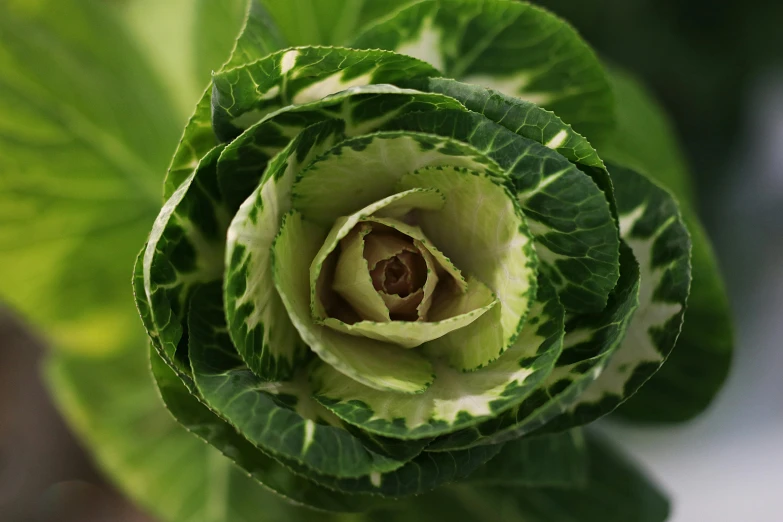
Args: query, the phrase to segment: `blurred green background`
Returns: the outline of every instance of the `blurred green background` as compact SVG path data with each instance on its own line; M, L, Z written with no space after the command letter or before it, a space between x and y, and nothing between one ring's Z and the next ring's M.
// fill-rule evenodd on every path
M187 449L206 455L200 441L186 439L160 407L153 386L138 388L147 377L142 330L135 316L130 291L131 263L159 209L162 177L195 101L230 49L242 15L243 1L233 0L0 0L0 294L8 300L5 313L0 311L0 521L146 521L145 506L135 507L102 480L97 468L123 475L123 487L134 495L165 503L169 487L180 487L198 495L199 485L170 485ZM604 427L647 463L674 497L677 522L746 520L778 522L783 503L769 486L783 482L780 457L764 457L768 442L783 435L780 405L783 388L777 375L783 364L776 342L783 332L774 315L783 307L783 86L783 2L716 0L708 4L691 0L549 0L538 2L571 21L609 63L621 66L641 78L669 113L694 177L692 192L717 248L738 320L737 364L726 391L706 415L688 426L644 431L613 425ZM67 414L81 441L70 435L46 392L42 371L56 387L55 401ZM135 446L124 428L130 423L141 424L154 447ZM151 473L138 464L140 456L154 454L162 464ZM86 456L82 443L98 449L96 455ZM290 16L297 16L297 0L292 0Z

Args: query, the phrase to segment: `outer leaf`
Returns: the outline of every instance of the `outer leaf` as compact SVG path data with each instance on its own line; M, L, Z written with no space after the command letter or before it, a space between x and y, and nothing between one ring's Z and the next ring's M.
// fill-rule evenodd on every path
M466 479L467 483L479 485L492 485L508 487L529 487L536 488L547 487L570 489L579 489L587 486L590 465L586 443L582 430L577 428L557 434L518 439L505 444L497 456ZM593 461L593 466L602 464Z
M518 135L478 114L462 111L441 110L424 114L410 114L391 122L388 127L436 134L467 142L496 162L513 185L536 240L536 251L558 289L561 300L568 310L583 312L596 312L604 308L607 297L614 287L618 276L618 231L605 195L591 179L560 155L545 146ZM509 113L515 114L510 106Z
M288 44L269 14L267 10L259 0L246 0L246 8L245 21L241 32L237 39L228 61L224 65L222 69L229 69L254 62L287 46Z
M320 244L326 239L327 232L303 220L300 214L295 211L287 215L280 232L273 246L273 272L276 286L291 319L305 343L322 359L347 376L374 388L409 393L420 393L432 383L432 365L419 354L401 349L378 341L346 335L316 323L311 310L311 292L309 282L309 267L316 254Z
M343 125L336 121L329 121L308 128L294 139L268 166L262 181L235 214L228 229L225 259L224 297L230 336L237 350L250 369L262 380L276 380L290 378L298 363L302 361L308 351L295 329L275 288L271 267L271 247L280 227L284 214L289 211L291 185L303 167L334 144L342 135Z
M254 3L247 0L225 0L218 2L211 0L195 0L194 5L194 21L192 29L192 44L189 49L192 55L196 76L218 70L226 61L226 57L232 54L232 49L236 44L238 34L250 35L244 26L248 14L249 4ZM269 35L268 31L252 31L262 37ZM268 52L272 52L285 46L281 45Z
M616 211L611 180L604 164L590 143L552 112L543 109L531 102L496 91L443 78L428 78L424 90L444 94L459 100L470 110L485 116L494 122L521 136L537 142L557 152L576 165L581 170L590 175L601 190L605 193L615 216Z
M693 193L681 151L673 139L674 131L656 103L639 84L622 72L616 70L611 72L621 116L617 135L604 153L614 161L629 166L655 179L677 196L693 243L692 262L692 281L685 321L675 349L661 370L627 403L617 413L633 420L667 422L688 420L703 411L711 402L725 380L731 364L734 339L730 308L721 275L708 238L693 208Z
M281 51L251 63L222 71L213 77L212 116L213 127L220 141L231 141L243 131L269 114L286 106L306 104L352 87L374 84L392 84L424 77L437 75L437 71L427 64L416 59L382 51L370 51L342 48L303 47Z
M326 410L310 399L310 391L306 379L272 383L263 383L247 369L237 355L227 334L221 301L221 288L215 284L202 287L194 294L189 315L190 339L190 355L195 382L207 405L233 426L247 439L266 453L317 474L347 478L367 476L371 473L397 470L404 463L368 451L357 438L341 427Z
M345 421L370 432L403 439L428 437L451 432L493 417L519 404L538 387L551 371L562 349L564 311L558 302L553 287L542 278L538 297L531 309L529 323L513 346L491 365L474 372L462 373L439 361L435 362L436 377L433 385L422 394L414 396L374 390L346 378L327 365L319 365L312 374L316 399Z
M402 10L393 17L369 28L353 42L352 47L386 49L423 59L443 72L444 76L495 89L511 96L520 97L552 110L589 139L603 138L612 130L614 105L608 80L598 60L590 48L569 25L547 12L525 3L500 0L425 0Z
M291 45L345 45L358 28L371 21L379 18L416 0L260 0L267 8L281 28Z
M586 314L574 317L566 322L566 333L563 351L554 369L537 391L517 406L475 427L457 432L437 440L427 448L432 451L451 450L470 447L476 444L497 443L515 439L538 430L562 431L580 423L573 416L564 414L572 404L577 404L585 389L598 378L624 338L630 321L638 305L640 279L638 266L630 249L623 244L621 250L621 276L605 310L596 314ZM591 410L596 416L606 411Z
M503 446L481 446L462 451L433 453L425 452L408 462L398 469L383 473L373 473L368 477L356 479L334 479L327 477L317 476L312 478L325 486L341 491L368 494L391 498L408 497L425 493L449 483L462 480L497 455ZM373 512L367 516L374 522L379 513ZM407 499L400 505L407 506L411 499Z
M278 462L266 455L240 435L232 426L222 420L197 399L182 383L182 382L154 350L151 354L152 371L165 404L178 423L195 435L214 447L228 459L244 470L263 487L279 495L293 503L326 511L339 512L349 512L366 509L370 504L369 499L349 496L325 489L304 478L298 477Z
M590 464L590 470L586 487L582 489L491 487L477 487L462 485L443 489L430 495L421 497L405 516L406 522L423 522L457 520L461 522L482 522L488 519L487 513L491 513L491 519L512 522L664 522L669 514L668 501L655 485L637 470L636 466L601 440L592 436L587 438ZM384 522L395 520L390 513L388 519L380 513L373 521Z
M127 289L129 264L149 230L158 206L158 173L165 169L180 126L169 96L113 11L103 4L81 1L68 3L45 0L31 4L27 2L0 2L0 273L0 299L17 310L62 350L99 354L142 340Z
M163 352L162 356L173 364L178 373L190 374L185 339L186 328L184 324L188 299L195 285L221 280L223 271L224 239L230 218L216 188L217 161L222 147L218 147L209 152L199 164L194 173L183 182L163 207L152 229L142 261L145 297L150 309L151 322L156 326L150 332L155 346Z
M639 263L641 274L639 308L629 324L626 338L601 375L590 385L570 408L575 422L586 423L610 411L633 394L658 370L673 349L681 328L690 286L690 239L674 199L665 191L641 175L627 169L611 166L610 171L615 184L622 237L631 247Z
M211 84L203 94L186 126L168 170L164 184L164 198L168 199L185 179L193 172L201 158L218 143L212 128L211 115L211 101L212 89ZM242 4L247 6L243 27L229 59L223 68L234 68L257 60L286 46L262 6L255 0L249 0ZM198 21L203 23L210 22L210 27L214 26L215 11L226 14L231 9L226 7L225 3L208 0L201 0L198 5L197 13ZM211 30L207 35L199 34L196 39L197 47L212 38L225 38L223 32L233 25L219 24L222 36L218 37ZM203 51L196 52L199 59L222 60L223 56L215 58L213 52L215 45L208 45L208 58L204 57ZM210 62L214 68L218 62Z
M447 108L463 108L459 102L445 95L424 93L408 89L401 89L391 85L367 85L351 88L307 104L286 106L266 116L227 146L219 161L218 171L219 185L222 193L232 208L238 207L257 186L268 161L285 147L302 131L309 126L328 120L343 120L344 132L347 136L354 136L374 131L378 127L397 116L411 112L426 111Z

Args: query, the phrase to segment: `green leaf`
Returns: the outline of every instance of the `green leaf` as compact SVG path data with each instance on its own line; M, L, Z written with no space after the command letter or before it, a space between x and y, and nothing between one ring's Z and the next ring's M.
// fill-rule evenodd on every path
M519 135L476 113L451 110L401 116L389 124L388 128L437 134L468 143L496 162L514 188L536 241L536 251L545 268L558 289L561 301L569 310L580 312L596 312L604 308L607 297L614 287L618 277L618 230L605 194L591 179L562 156L543 145ZM512 104L507 112L514 115Z
M194 295L189 313L190 357L195 382L206 404L241 433L245 438L271 456L301 467L309 473L342 478L358 478L376 472L392 471L405 463L368 451L360 441L339 425L339 421L312 399L306 375L301 373L292 381L262 382L250 372L238 356L227 333L222 305L222 291L218 284L202 286Z
M355 136L374 131L377 127L402 114L446 108L462 108L461 103L444 95L424 93L408 89L401 89L391 85L368 85L355 87L307 104L286 106L264 117L227 146L219 161L218 172L220 190L232 208L238 207L257 186L267 162L284 148L302 131L309 126L328 120L341 120L344 124L344 133L348 136Z
M262 380L276 380L290 378L297 366L309 352L295 329L275 288L271 266L271 247L279 231L284 214L290 210L290 196L291 186L301 169L316 157L332 147L342 136L343 126L340 122L328 121L307 128L269 163L262 180L234 215L226 235L224 299L230 336L239 353L250 369ZM226 154L235 159L234 152L226 148L218 161L218 176L221 163Z
M371 51L341 48L304 47L280 51L253 62L219 72L213 76L212 115L213 127L220 141L231 141L243 131L269 114L289 105L300 105L317 101L329 95L354 87L372 84L393 84L418 78L438 75L437 71L425 63L415 59L380 50Z
M210 84L199 101L194 112L186 126L167 172L164 184L164 199L168 200L182 182L193 172L201 158L214 147L218 145L218 141L213 130L211 117L212 85ZM247 6L241 33L234 43L234 47L224 68L234 68L258 60L286 46L262 6L253 0L241 3ZM196 7L197 22L194 31L207 33L195 35L197 63L201 60L209 60L211 70L222 63L214 60L223 60L225 55L215 58L216 50L223 47L222 41L233 27L233 23L219 22L216 18L233 18L238 8L234 0L226 2L216 2L212 0L200 0ZM230 194L226 194L227 201L231 202Z
M638 471L637 466L596 436L587 436L587 447L590 464L586 487L574 489L551 488L477 487L459 485L429 497L422 497L418 508L427 514L426 506L437 512L450 505L460 515L458 520L469 522L487 520L486 513L492 513L492 519L513 522L664 522L669 516L669 504L665 497L653 483ZM409 522L418 522L417 518L405 518Z
M556 434L517 439L506 443L498 455L466 479L466 483L480 485L492 485L510 487L547 487L573 489L583 488L587 486L590 465L586 443L582 430L578 428ZM594 461L591 465L601 465Z
M218 143L211 126L211 91L207 88L198 102L195 109L184 130L182 136L166 173L163 189L164 200L169 200L177 189L194 173L201 159L211 150L218 145Z
M558 359L555 367L538 389L517 406L472 428L462 430L436 440L427 449L432 451L451 450L470 447L476 444L492 444L512 440L537 431L563 431L581 423L582 418L569 413L569 409L578 404L586 388L597 379L624 339L629 323L638 305L640 279L638 265L630 249L623 243L621 247L621 275L615 290L610 296L606 309L599 313L574 316L567 321L562 353ZM592 413L594 418L608 412L599 408L585 411L584 417Z
M694 192L685 159L676 138L676 132L663 109L648 91L630 75L622 70L610 67L609 76L615 96L617 119L617 127L610 140L601 146L601 155L614 162L650 176L664 186L677 198L681 205L692 207L695 202Z
M43 0L34 4L26 2L2 2L0 9L0 221L0 299L18 311L60 350L97 354L117 349L126 343L142 342L127 285L130 265L159 207L159 173L164 170L181 126L170 97L114 12L105 5L92 2L60 2Z
M267 9L257 0L242 1L247 7L243 26L228 60L223 66L223 70L237 67L254 62L263 58L270 54L280 50L287 46L287 42L281 34L278 27L271 18Z
M291 45L344 45L356 33L356 29L416 0L260 0L273 16Z
M673 349L681 328L691 282L690 239L676 203L670 194L643 176L629 169L610 165L610 173L614 181L622 236L632 249L640 268L641 278L638 309L628 325L628 331L621 345L599 377L582 393L577 402L570 406L570 413L578 423L588 422L611 411L633 394L658 370Z
M390 498L409 497L426 493L451 482L461 481L498 454L502 447L503 446L481 446L461 451L432 453L424 452L397 469L387 472L372 473L368 478L350 479L331 479L327 477L317 476L312 478L327 487L346 492L369 494ZM392 507L400 506L406 509L413 499L408 498L403 502L388 505ZM368 516L372 522L381 512L372 512Z
M277 461L266 455L244 438L230 425L213 413L192 394L156 352L152 351L150 355L153 374L165 405L177 421L186 429L215 448L228 459L244 470L262 486L288 500L293 504L303 505L325 511L340 512L365 511L371 504L370 499L349 496L326 489L304 478L295 475Z
M287 215L273 246L273 273L276 287L292 321L305 343L323 360L347 376L373 388L408 393L421 393L433 382L432 367L428 361L418 354L377 341L343 334L318 324L311 314L311 292L309 282L310 266L321 244L325 241L328 232L304 220L300 214L295 211Z
M425 91L441 93L459 100L471 111L481 114L498 124L519 135L537 142L557 152L593 178L593 180L606 195L615 216L616 211L611 180L604 164L591 144L570 126L553 113L525 100L479 86L467 84L444 78L430 78L425 80L426 86Z
M187 312L187 303L193 290L200 284L221 280L223 273L224 243L230 217L218 192L215 188L217 180L217 161L223 146L212 149L200 162L197 168L179 187L163 207L153 226L142 260L144 292L150 311L150 318L155 327L151 332L156 347L162 350L162 357L172 363L179 373L190 374L186 342L186 327L184 323Z
M564 312L551 285L542 277L537 299L532 306L528 325L510 348L489 366L470 373L463 373L450 367L441 361L435 361L435 381L424 393L414 396L375 390L354 381L347 379L328 365L318 365L311 374L316 399L345 421L369 432L402 439L431 437L480 423L518 405L540 385L551 371L562 349Z
M614 127L614 106L610 86L604 70L592 50L566 22L543 10L526 3L500 0L425 0L414 4L381 23L371 26L354 40L352 47L368 49L385 49L419 58L430 63L447 77L495 89L508 95L525 99L552 110L589 139L603 139Z
M633 79L622 71L612 70L612 78L620 115L618 130L613 141L607 144L604 154L615 162L632 167L662 184L677 197L693 244L692 259L692 283L684 325L676 346L666 363L629 402L623 404L617 413L624 417L638 421L672 422L689 420L706 409L722 386L731 366L734 337L730 308L722 277L709 240L696 214L694 204L693 191L682 154L674 139L674 130L655 100Z

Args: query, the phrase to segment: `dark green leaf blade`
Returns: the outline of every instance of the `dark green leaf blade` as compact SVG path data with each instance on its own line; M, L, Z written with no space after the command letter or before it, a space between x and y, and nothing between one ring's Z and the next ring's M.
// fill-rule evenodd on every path
M342 512L365 511L373 502L368 498L353 497L326 489L302 477L297 476L278 462L265 454L237 433L235 429L209 410L204 404L185 387L177 376L154 350L150 352L152 372L165 405L177 421L189 431L215 448L258 481L259 487L263 486L295 504L303 505L325 511Z
M417 59L379 50L363 50L327 47L300 47L277 52L255 61L224 70L214 75L212 102L212 121L214 130L221 141L230 141L265 116L290 105L300 105L320 100L329 95L354 87L375 84L394 84L439 74L431 66Z
M359 28L399 8L417 0L256 0L263 4L272 16L291 45L299 46L306 45L345 45Z
M576 489L585 487L588 481L589 461L585 439L581 429L577 428L565 432L549 435L522 438L507 442L498 455L466 479L465 483L479 485L491 485L511 487L546 487Z
M546 11L526 3L501 0L425 0L414 4L381 23L371 26L354 40L352 47L372 49L386 49L423 59L442 71L446 77L495 89L511 96L520 97L552 110L590 140L603 140L614 128L614 105L608 78L592 50L567 23Z
M222 290L219 283L200 287L193 296L189 313L190 357L195 382L207 405L241 433L244 437L267 453L311 474L349 478L366 477L373 473L389 471L400 468L404 463L369 451L330 414L311 399L306 375L300 375L296 380L281 382L263 382L250 372L238 355L228 335L222 303Z
M416 113L403 116L389 123L388 128L437 134L468 143L496 162L507 177L526 215L535 239L537 252L566 309L577 312L597 312L604 308L608 295L614 288L619 276L619 234L606 195L589 176L578 169L564 157L542 144L517 134L477 113L454 110L441 110L436 112Z

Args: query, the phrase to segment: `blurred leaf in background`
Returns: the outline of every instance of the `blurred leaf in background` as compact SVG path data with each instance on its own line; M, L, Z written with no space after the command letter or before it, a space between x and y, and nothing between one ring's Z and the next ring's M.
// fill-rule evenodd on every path
M168 519L188 520L188 496L203 496L206 503L215 502L198 484L178 483L171 474L173 465L181 475L183 462L196 467L213 465L219 454L185 432L162 407L149 376L144 337L130 293L130 271L138 246L142 244L162 203L162 180L187 117L210 75L228 54L242 18L244 2L130 0L122 2L38 0L14 0L0 3L0 274L0 297L46 338L51 349L46 370L52 396L76 432L87 443L101 467L144 507ZM237 473L224 462L226 476ZM213 34L211 42L195 35Z

